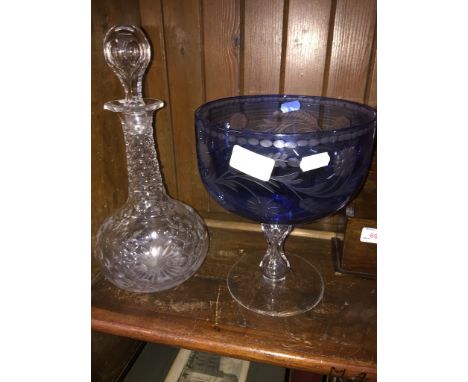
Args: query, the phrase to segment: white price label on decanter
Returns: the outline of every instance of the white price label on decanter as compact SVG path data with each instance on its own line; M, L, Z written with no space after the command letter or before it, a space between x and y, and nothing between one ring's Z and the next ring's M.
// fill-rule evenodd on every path
M315 169L323 167L328 165L330 161L330 157L328 153L327 152L323 152L321 153L315 154L301 158L300 167L303 172L306 172Z
M361 234L360 240L361 242L372 243L377 244L377 229L375 228L363 227Z
M246 174L263 181L269 181L275 163L274 159L261 155L237 145L234 145L229 164L232 167Z

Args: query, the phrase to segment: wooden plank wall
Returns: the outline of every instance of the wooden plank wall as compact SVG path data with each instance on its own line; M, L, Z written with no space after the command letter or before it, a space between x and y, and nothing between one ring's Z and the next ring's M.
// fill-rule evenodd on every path
M102 39L106 29L115 23L135 23L144 29L151 41L153 59L146 78L145 96L164 100L167 106L157 113L157 145L166 184L170 195L191 205L204 216L225 211L210 198L202 184L198 173L195 150L194 121L194 110L203 103L213 99L241 94L278 93L321 95L348 99L376 106L376 0L93 0L93 51L92 160L93 237L104 218L124 202L127 192L124 146L120 126L116 116L101 109L105 101L122 97L122 91L113 74L105 64L102 53Z

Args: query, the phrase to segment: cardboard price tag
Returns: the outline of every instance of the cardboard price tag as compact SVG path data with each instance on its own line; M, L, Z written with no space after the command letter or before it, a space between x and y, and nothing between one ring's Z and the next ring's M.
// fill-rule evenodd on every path
M330 161L330 157L328 153L327 152L323 152L321 153L315 154L301 158L300 167L303 172L306 172L315 169L327 166L328 165Z
M377 244L377 229L375 228L363 227L361 234L360 240L361 242L372 243Z
M261 155L237 145L234 145L229 164L232 167L246 174L263 181L269 181L275 163L274 159Z

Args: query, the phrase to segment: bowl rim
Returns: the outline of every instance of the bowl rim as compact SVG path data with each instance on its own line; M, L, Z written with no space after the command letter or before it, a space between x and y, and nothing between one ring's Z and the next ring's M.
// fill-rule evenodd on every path
M209 125L208 130L226 131L224 125L214 124L201 116L202 111L207 107L222 102L246 99L273 98L295 98L298 100L305 99L320 100L334 102L339 102L361 108L371 113L372 115L371 119L366 123L347 127L330 130L321 130L302 133L275 133L246 129L240 130L232 128L228 131L235 133L263 136L288 137L318 136L348 133L370 127L376 128L377 110L372 107L358 102L352 101L346 99L320 96L289 94L257 94L253 95L243 95L221 98L206 102L198 107L194 112L195 118L195 126L197 125L197 121L202 121Z

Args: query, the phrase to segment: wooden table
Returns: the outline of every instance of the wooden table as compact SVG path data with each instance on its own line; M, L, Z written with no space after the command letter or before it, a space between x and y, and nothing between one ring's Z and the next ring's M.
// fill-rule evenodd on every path
M236 231L210 227L210 251L205 262L196 275L183 284L172 290L150 294L130 293L115 287L100 276L96 277L92 286L92 329L98 331L142 340L209 352L325 374L329 373L332 367L336 370L346 370L345 377L354 377L361 373L367 373L367 380L375 380L377 375L376 358L376 281L364 279L353 276L335 274L332 262L330 240L290 236L286 243L286 250L306 257L318 267L325 281L325 295L319 305L307 313L287 318L277 318L258 315L243 308L234 301L227 290L226 276L230 267L242 253L253 250L264 251L266 246L262 233Z

